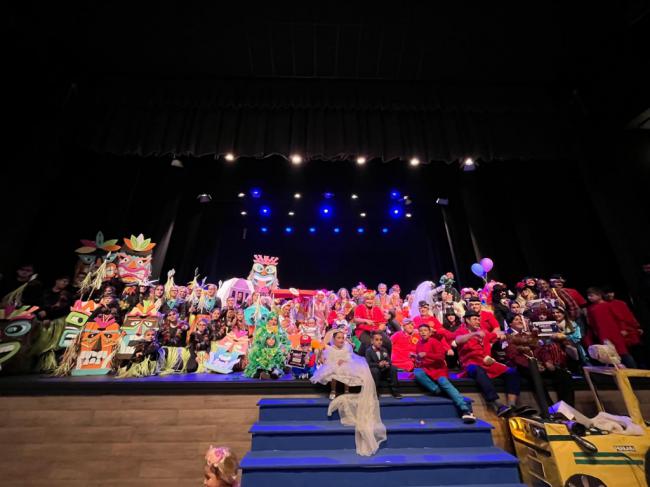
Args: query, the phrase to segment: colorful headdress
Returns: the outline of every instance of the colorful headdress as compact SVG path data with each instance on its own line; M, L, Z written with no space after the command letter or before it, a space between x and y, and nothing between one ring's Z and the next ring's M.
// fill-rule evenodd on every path
M364 300L373 299L376 297L376 293L374 291L370 290L368 291L366 291L363 295Z
M125 245L118 255L119 259L117 269L119 276L125 284L133 284L139 281L147 280L151 274L152 251L156 244L151 242L151 239L147 239L141 234L136 237L132 234L130 238L123 238Z
M0 309L0 320L16 321L17 320L30 320L34 318L34 314L39 308L36 306L16 306L12 304Z
M128 316L135 316L139 317L150 316L156 316L158 313L155 302L147 300L145 300L136 305L128 314Z
M156 243L152 243L150 238L146 239L142 233L137 236L132 235L129 239L123 238L126 248L133 253L142 254L147 254L151 253L152 249L155 247Z
M73 306L69 307L71 312L76 312L84 314L90 316L92 313L98 306L96 302L92 300L88 301L76 300Z
M260 255L256 254L255 253L253 261L254 263L258 263L264 265L278 265L279 258L277 257L272 257L264 255Z
M121 249L120 245L117 245L117 239L104 240L104 236L102 232L98 231L95 241L83 239L80 242L84 245L74 251L78 254L91 254L96 252L99 250L103 250L105 252L115 252Z

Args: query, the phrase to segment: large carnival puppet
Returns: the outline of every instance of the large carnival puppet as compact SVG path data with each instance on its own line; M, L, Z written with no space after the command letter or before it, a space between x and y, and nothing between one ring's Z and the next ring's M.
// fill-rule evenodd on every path
M105 261L107 261L104 273L102 277L104 281L108 281L117 276L117 267L114 262L121 247L117 243L117 239L105 240L103 233L99 230L94 241L82 239L81 242L83 246L75 250L79 258L75 268L73 279L73 286L77 288L82 287L82 283L86 280L88 275Z
M279 286L277 271L278 258L254 254L253 265L247 280L251 281L256 291L262 294L269 294Z
M151 242L151 239L147 239L141 234L137 236L131 235L130 239L124 238L124 246L118 254L117 271L120 279L127 285L135 285L140 282L147 282L151 274L152 251L156 244Z

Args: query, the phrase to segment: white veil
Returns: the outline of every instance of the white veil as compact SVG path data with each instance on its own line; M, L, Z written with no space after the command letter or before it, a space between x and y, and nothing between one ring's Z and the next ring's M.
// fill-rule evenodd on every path
M360 376L361 384L361 390L359 394L343 394L334 399L330 404L328 410L328 416L338 410L342 424L355 427L355 442L357 454L364 456L371 456L378 450L380 443L386 440L386 429L381 420L379 403L376 393L376 386L365 358L358 355L351 351L351 346L348 342L345 347L350 347L350 355L353 367Z

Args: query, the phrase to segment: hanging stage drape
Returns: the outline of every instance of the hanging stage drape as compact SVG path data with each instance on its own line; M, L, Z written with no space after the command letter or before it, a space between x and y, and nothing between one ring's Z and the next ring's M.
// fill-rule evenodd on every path
M220 156L230 152L238 156L259 157L300 153L303 157L336 160L355 158L359 155L385 160L419 158L422 162L439 161L452 162L469 156L483 160L504 160L523 159L554 160L567 154L565 116L557 112L552 97L537 88L524 86L488 87L468 84L461 86L437 86L427 83L368 81L275 79L271 80L218 80L128 81L112 78L81 86L70 118L77 143L98 152L125 155L156 156L169 154L199 156Z

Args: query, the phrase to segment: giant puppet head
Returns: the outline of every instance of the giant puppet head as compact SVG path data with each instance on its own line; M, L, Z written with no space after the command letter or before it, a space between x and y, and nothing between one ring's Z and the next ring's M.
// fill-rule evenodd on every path
M77 300L70 309L70 312L66 318L65 323L65 327L58 344L59 348L63 349L67 348L74 343L75 339L84 327L93 311L99 306L95 301L85 301Z
M254 261L253 266L247 280L252 281L255 290L264 294L269 294L270 292L278 287L277 269L278 259L277 257L273 257L258 255L254 255Z
M73 279L73 287L80 288L84 279L91 270L100 266L104 260L108 261L104 278L107 281L116 276L117 272L117 268L114 261L117 256L116 252L120 249L116 239L108 240L104 240L103 232L99 231L96 235L95 241L81 239L83 246L75 250L79 258L75 268Z
M161 322L161 315L159 314L154 302L145 300L134 307L125 318L123 324L120 328L121 337L122 336L117 354L117 359L124 360L132 358L135 351L135 347L139 342L143 340L147 330L158 330Z
M0 370L11 359L15 362L17 357L24 356L29 349L35 332L35 328L31 322L34 317L34 313L39 308L26 306L17 307L10 305L0 309Z
M86 323L81 334L79 346L80 347L75 368L72 372L72 376L99 375L104 375L108 373L112 370L112 361L120 338L119 325L114 319L112 315L99 315L91 322Z
M152 251L156 244L151 242L151 239L145 239L142 233L136 237L133 234L129 239L124 238L125 245L122 250L118 255L117 271L120 278L125 284L135 284L139 282L147 281L151 274Z

